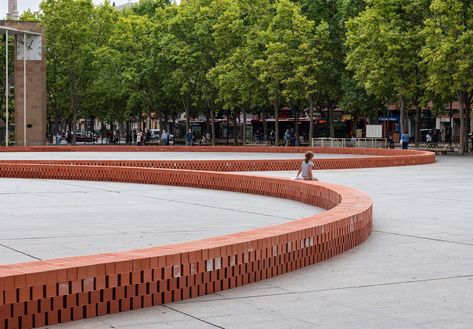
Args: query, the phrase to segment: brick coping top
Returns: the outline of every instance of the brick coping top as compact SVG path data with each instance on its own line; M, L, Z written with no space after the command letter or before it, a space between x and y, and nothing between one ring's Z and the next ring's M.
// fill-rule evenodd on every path
M51 146L49 147L16 147L0 148L0 152L12 151L19 152L92 152L100 151L109 152L126 152L248 152L279 153L291 153L298 152L302 154L309 150L319 153L334 154L345 154L370 155L370 157L320 159L314 159L315 170L362 168L427 164L435 162L435 153L426 151L379 149L365 148L315 148L293 147L194 147L178 146L174 147L162 146L148 146L144 147L134 146L107 146L103 147L95 146ZM149 167L158 168L232 172L243 171L268 171L299 170L301 159L296 159L230 160L0 160L0 164L10 163L15 164L36 164L112 166L141 167Z
M319 153L334 154L351 154L387 156L402 155L420 155L432 153L427 151L394 149L368 148L347 148L325 147L291 147L269 146L175 146L142 146L120 145L65 145L63 146L18 146L0 147L0 152L231 152L254 153L304 153L309 150Z

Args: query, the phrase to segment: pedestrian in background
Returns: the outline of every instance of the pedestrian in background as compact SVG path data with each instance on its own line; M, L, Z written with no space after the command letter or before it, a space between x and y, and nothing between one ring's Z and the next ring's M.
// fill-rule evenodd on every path
M426 143L431 143L432 141L432 136L430 130L428 133L427 131L426 138Z
M290 140L290 134L289 129L286 129L285 133L283 137L283 138L285 142L285 146L289 146Z
M389 136L388 140L389 146L390 149L394 149L395 148L395 144L393 135L392 132Z
M167 131L165 130L163 130L163 132L161 136L161 141L162 145L167 145L168 141L168 136L169 138Z
M137 135L136 140L137 145L141 145L143 134L141 131L138 131Z
M193 142L193 139L194 137L191 129L188 129L188 132L186 134L186 146L192 146Z
M408 149L409 141L410 141L410 137L406 129L403 134L401 136L402 149Z
M62 141L62 133L59 131L58 130L56 137L56 145L61 145Z
M275 134L274 130L271 130L269 136L271 146L272 145L276 144L275 143Z
M291 128L289 132L289 138L290 146L295 146L296 142L296 136L293 128Z

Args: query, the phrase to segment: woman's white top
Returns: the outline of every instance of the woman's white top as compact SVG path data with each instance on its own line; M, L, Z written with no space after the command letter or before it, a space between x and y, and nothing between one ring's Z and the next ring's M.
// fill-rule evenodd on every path
M302 163L301 172L301 176L304 178L309 178L310 176L309 172L314 168L314 164L312 161L308 161L307 164L304 160Z

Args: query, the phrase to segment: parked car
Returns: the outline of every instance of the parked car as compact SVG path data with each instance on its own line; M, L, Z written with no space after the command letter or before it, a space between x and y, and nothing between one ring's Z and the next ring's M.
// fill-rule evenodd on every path
M431 134L435 131L437 137L437 141L436 142L440 141L441 131L438 129L420 129L421 137L421 142L425 143L426 141L426 136L428 132L431 132ZM434 143L434 140L433 141Z
M160 138L160 130L158 129L149 129L150 137L151 140L159 140Z
M92 132L77 132L76 138L76 142L81 142L88 143L97 142L97 138L95 134ZM72 133L68 133L66 139L68 143L72 143L73 138L73 134Z

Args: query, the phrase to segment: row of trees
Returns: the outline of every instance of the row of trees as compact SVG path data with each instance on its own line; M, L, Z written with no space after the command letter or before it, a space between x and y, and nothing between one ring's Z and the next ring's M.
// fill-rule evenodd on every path
M299 5L289 0L272 1L268 0L201 0L185 2L178 5L163 1L143 0L129 10L118 12L108 3L94 8L90 0L61 1L57 0L44 0L41 5L40 19L46 28L51 54L49 61L50 84L55 108L68 112L72 109L74 123L80 110L82 115L92 114L113 121L123 121L131 117L139 117L144 113L154 113L163 121L185 112L187 129L191 118L203 111L213 120L220 109L225 109L227 116L236 121L241 113L245 119L247 112L267 112L272 108L276 121L281 107L288 104L299 113L308 103L312 112L315 103L324 108L321 97L316 97L325 65L331 65L330 34L328 21L320 19L316 22L303 14ZM276 137L280 136L276 123Z
M353 71L355 80L370 94L378 98L399 99L401 114L401 127L407 127L407 109L412 106L416 108L416 132L419 132L420 112L421 108L430 102L444 110L444 104L456 100L460 103L460 148L462 153L467 149L471 107L473 95L473 0L373 0L367 2L367 7L356 17L347 22L347 38L346 43L348 50L346 61L348 69Z
M297 114L308 108L311 120L309 138L313 136L313 111L328 111L331 125L330 134L334 136L333 111L338 106L351 112L354 118L370 114L389 103L399 103L401 110L401 129L407 129L407 110L414 106L417 110L417 124L420 120L420 109L431 102L443 110L444 104L457 99L461 105L461 150L465 149L471 103L473 96L473 0L190 0L175 4L167 0L142 0L130 9L118 11L107 2L95 7L91 0L42 0L40 13L26 13L23 19L38 19L45 26L48 42L48 98L50 114L57 120L61 117L71 118L72 122L83 116L96 116L108 121L124 121L154 112L163 121L185 113L187 128L191 117L203 113L213 120L222 110L234 120L249 113L273 114L277 122L279 109L287 105Z

